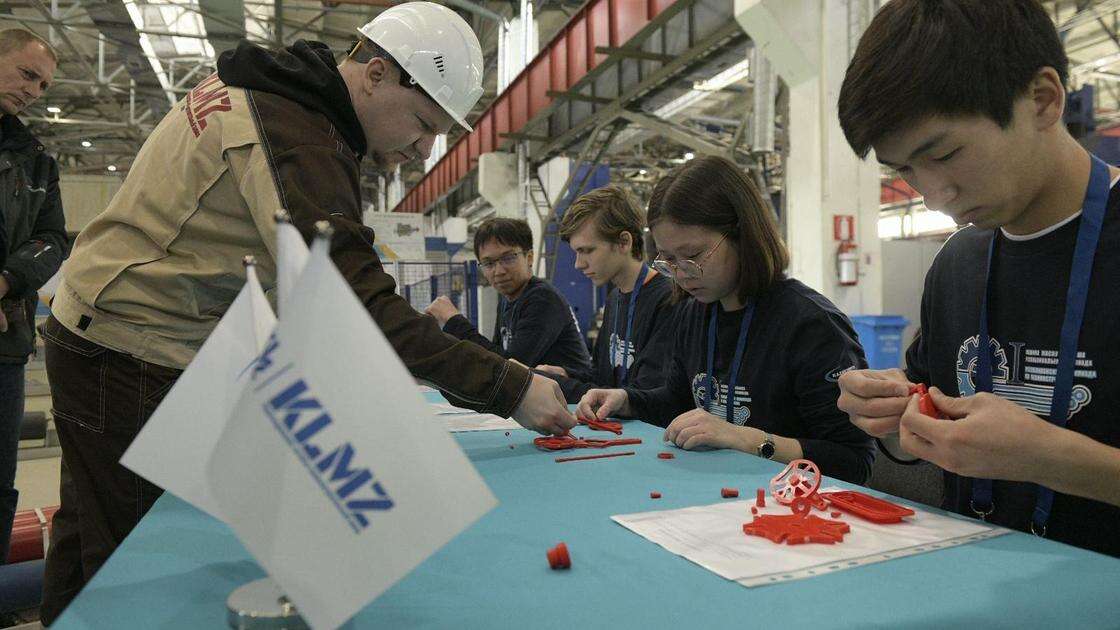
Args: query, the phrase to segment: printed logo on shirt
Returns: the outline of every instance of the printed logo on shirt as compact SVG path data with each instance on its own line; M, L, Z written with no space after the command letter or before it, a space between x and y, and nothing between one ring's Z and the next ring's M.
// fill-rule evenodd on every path
M216 112L226 112L231 110L232 106L228 91L225 85L220 82L218 75L214 74L201 82L189 92L183 103L182 109L196 139L207 126L206 118Z
M829 372L825 375L825 379L827 382L836 383L842 374L849 371L855 369L855 366L848 366L844 367L838 368Z
M751 395L745 386L736 386L734 390L734 400L733 421L735 425L743 426L751 416L751 411L747 404L751 402ZM727 418L727 410L728 390L726 384L721 384L718 379L713 379L715 384L715 393L709 403L706 411L720 418ZM706 373L699 373L692 379L692 390L695 404L697 408L704 408L704 399L709 385L709 381Z
M1049 416L1058 362L1058 350L1028 349L1025 342L1009 342L1006 349L994 336L990 341L990 347L993 357L993 393L1014 402L1036 414L1045 417ZM961 396L973 395L977 392L975 376L978 364L979 335L966 338L959 348L956 365L958 390ZM1092 399L1092 390L1084 384L1075 384L1071 394L1069 418L1089 405ZM1097 376L1093 361L1083 352L1079 351L1075 360L1074 379L1095 380Z
M635 344L628 339L625 343L625 352L621 347L623 343L617 333L611 332L609 340L609 349L611 365L614 367L621 367L625 366L628 370L633 364L636 351Z
M508 350L512 340L512 330L507 326L501 326L499 332L500 340L500 344L503 350Z

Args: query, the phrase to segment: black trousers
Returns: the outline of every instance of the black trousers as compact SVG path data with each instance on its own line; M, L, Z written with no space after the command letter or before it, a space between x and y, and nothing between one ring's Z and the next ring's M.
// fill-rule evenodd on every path
M53 405L52 411L62 451L60 507L54 518L46 565L41 620L44 625L51 624L93 576L154 503L163 491L119 464L121 456L179 376L181 371L148 363L80 338L52 317L44 324L45 358Z

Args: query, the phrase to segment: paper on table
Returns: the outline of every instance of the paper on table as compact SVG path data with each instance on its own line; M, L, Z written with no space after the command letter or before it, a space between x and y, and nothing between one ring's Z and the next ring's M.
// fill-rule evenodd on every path
M515 421L492 414L484 414L456 407L447 403L428 403L433 413L440 419L444 421L445 428L450 432L486 431L519 429L524 428Z
M612 520L651 541L725 578L750 587L804 578L972 542L1005 534L1010 531L978 521L941 515L914 508L916 514L897 524L880 525L843 513L839 519L850 525L851 530L840 544L778 545L764 538L743 534L742 525L754 519L749 508L755 505L754 498L748 501L723 502L680 509L611 516ZM758 510L760 514L786 515L791 513L788 507L768 502L766 507Z

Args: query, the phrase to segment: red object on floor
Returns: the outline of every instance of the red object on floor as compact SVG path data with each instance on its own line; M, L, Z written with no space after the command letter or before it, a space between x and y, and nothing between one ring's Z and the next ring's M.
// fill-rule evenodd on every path
M724 498L735 498L739 496L739 491L734 488L721 488L721 496Z
M783 542L791 545L796 544L815 543L832 544L843 541L844 534L850 532L850 526L843 522L824 519L814 515L803 516L794 514L781 516L771 515L757 516L752 522L743 524L743 532L748 535L764 537L779 545Z
M656 456L660 459L666 459L666 460L675 458L675 454L668 452L661 452Z
M569 434L561 436L554 436L535 438L533 444L543 450L566 450L576 448L605 448L613 446L642 444L642 440L638 438L614 439L603 440L603 439L580 438Z
M751 510L752 515L757 515L758 513L758 508L752 505Z
M596 419L578 419L579 424L584 425L593 430L606 431L614 433L621 436L623 432L621 423L612 421L600 421Z
M765 496L766 494L764 488L758 488L756 496L756 507L762 508L766 506Z
M565 543L561 542L554 547L548 550L546 554L551 568L555 570L560 569L568 569L572 566L569 553Z
M16 513L13 520L10 542L10 547L7 562L11 564L44 558L54 515L59 506L50 506L34 510L24 510Z
M627 452L622 452L594 455L578 456L557 458L554 462L560 463L576 461L591 460L617 457L634 455L636 452L631 451Z
M653 499L658 499L662 497L661 493L657 492L650 492L650 498Z
M857 491L837 491L820 494L835 508L875 523L884 524L901 522L903 517L915 515L913 510L876 497L871 496Z

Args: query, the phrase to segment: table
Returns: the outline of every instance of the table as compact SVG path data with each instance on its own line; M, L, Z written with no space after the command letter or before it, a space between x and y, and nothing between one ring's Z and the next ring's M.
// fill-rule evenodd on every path
M737 452L685 452L660 443L661 429L638 422L627 422L624 437L641 437L644 444L612 449L637 451L635 456L556 464L557 454L536 450L530 431L458 433L455 437L502 503L444 547L346 624L354 628L575 628L788 627L793 628L944 627L1115 627L1120 625L1120 560L1020 533L807 579L749 589L721 578L613 523L611 515L719 502L721 487L736 486L747 499L782 466ZM225 599L236 587L264 575L227 526L166 493L52 628L225 628ZM544 552L560 540L566 542L573 558L571 571L550 571ZM672 449L676 459L658 460L656 453ZM649 499L655 489L663 498Z

